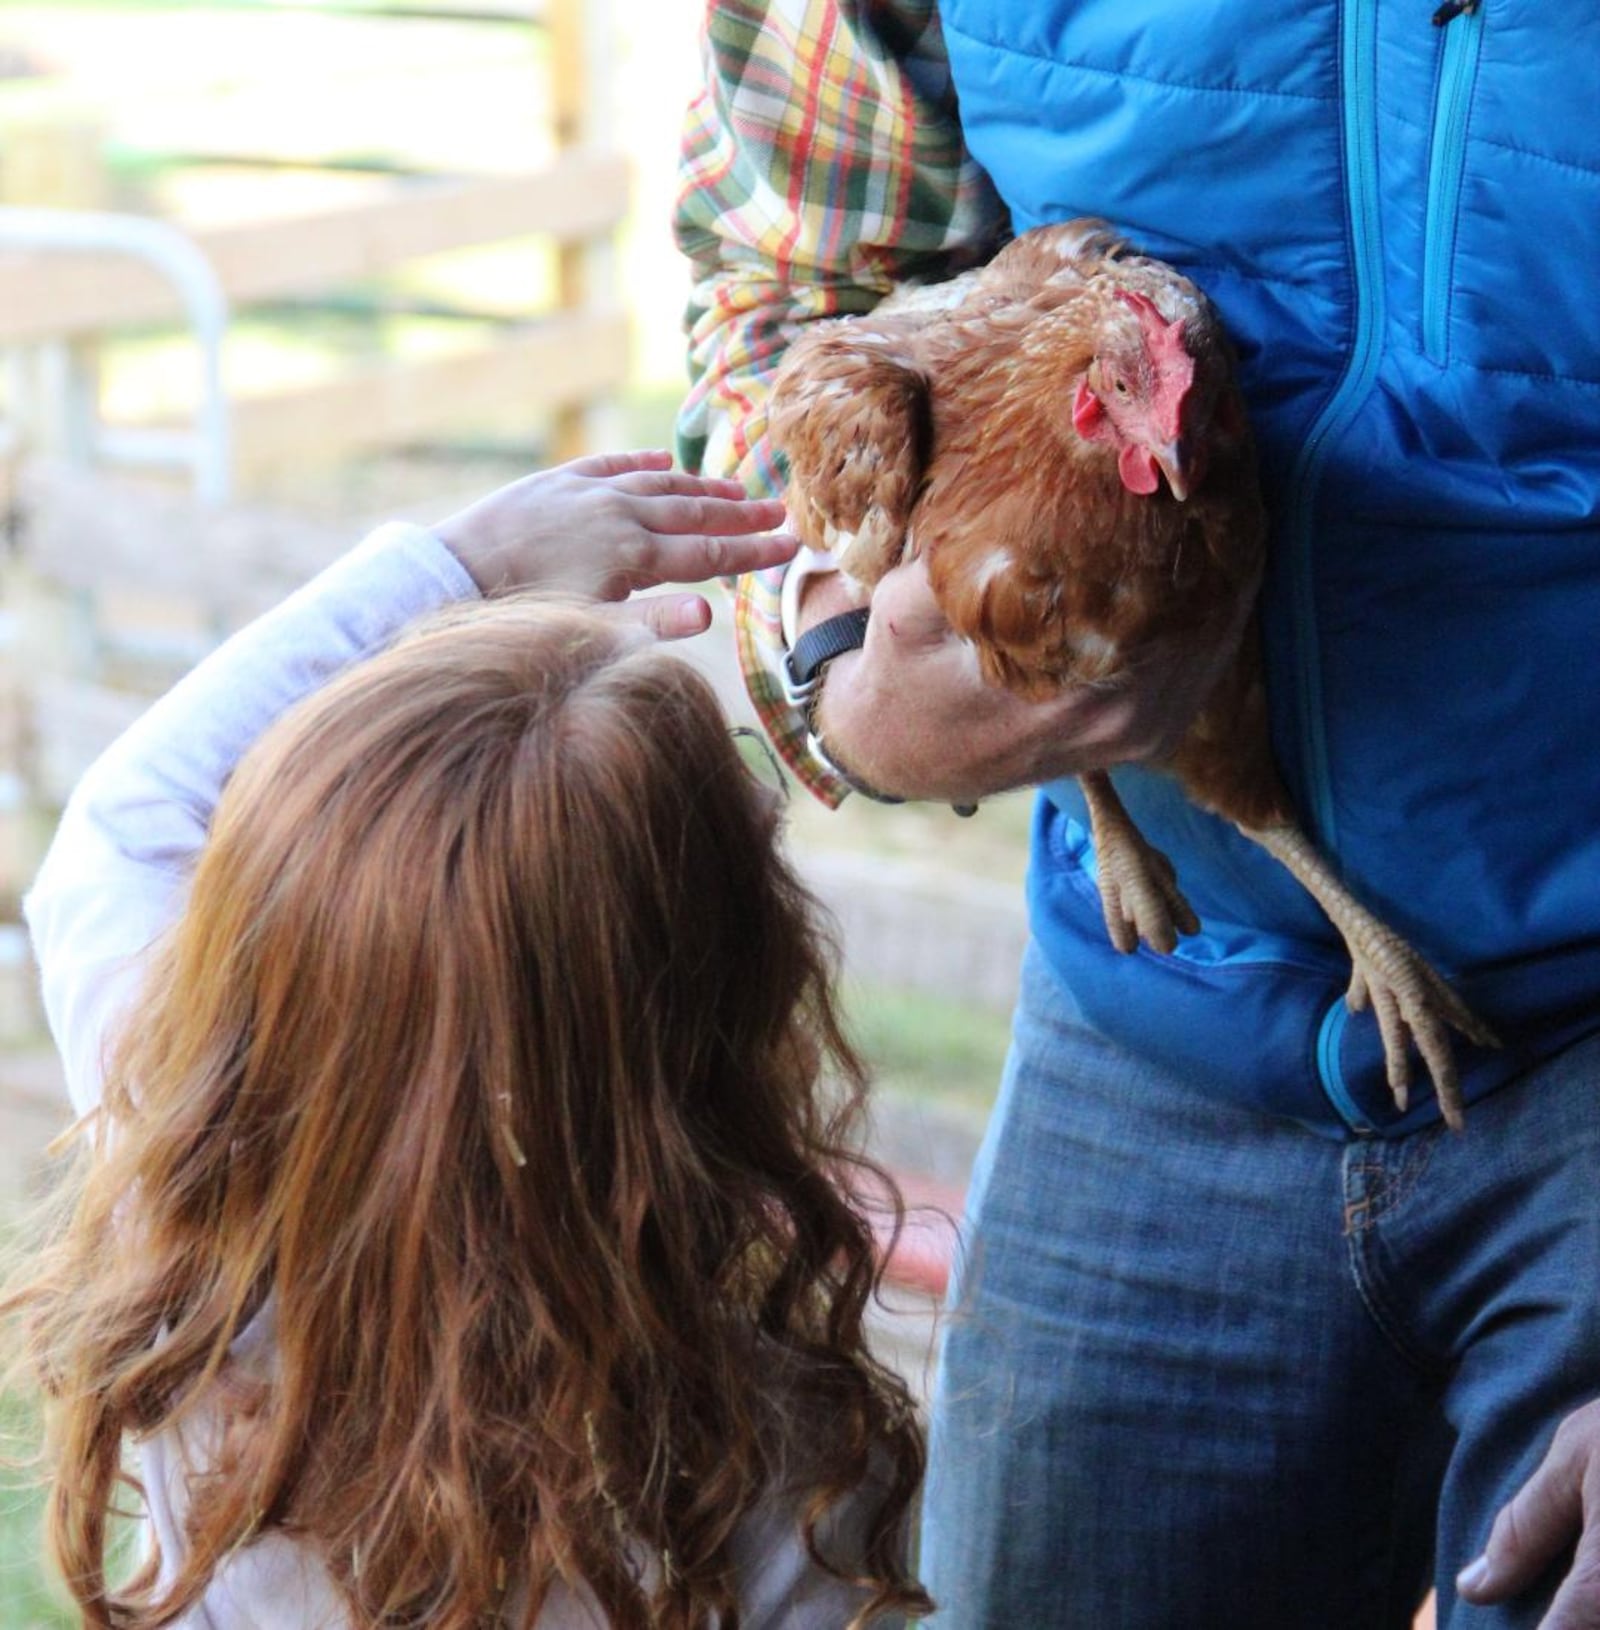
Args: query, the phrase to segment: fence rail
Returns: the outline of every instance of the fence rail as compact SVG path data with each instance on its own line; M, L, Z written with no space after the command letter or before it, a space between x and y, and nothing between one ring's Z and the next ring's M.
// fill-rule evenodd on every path
M545 235L561 243L584 241L613 231L627 214L627 165L615 154L572 152L526 174L458 182L407 183L394 194L294 218L248 222L196 232L192 241L215 271L225 295L233 307L311 294L377 277L426 256L524 236ZM146 267L88 252L65 263L20 253L0 254L0 345L33 342L176 318L182 309L171 285Z

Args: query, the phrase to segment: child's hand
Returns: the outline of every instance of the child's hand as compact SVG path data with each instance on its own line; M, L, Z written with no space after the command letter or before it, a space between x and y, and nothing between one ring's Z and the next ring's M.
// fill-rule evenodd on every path
M634 590L672 582L693 583L782 563L794 553L795 539L769 532L784 522L781 501L748 499L737 482L702 478L673 470L669 452L649 452L592 455L524 478L496 491L433 528L485 593L528 587L558 590L606 600L623 600ZM703 601L693 596L653 602L647 619L659 635L689 634L703 629L710 615Z

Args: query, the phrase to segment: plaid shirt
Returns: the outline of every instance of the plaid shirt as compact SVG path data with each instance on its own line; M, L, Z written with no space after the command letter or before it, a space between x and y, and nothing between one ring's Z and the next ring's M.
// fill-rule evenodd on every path
M992 248L1003 217L992 187L963 144L938 16L932 0L708 0L704 41L707 85L689 109L674 229L694 277L688 318L692 388L678 419L679 454L685 467L739 476L753 492L781 492L784 479L766 439L766 403L773 375L786 349L806 322L869 311L899 281L944 278ZM830 806L844 798L845 785L805 748L806 721L783 697L780 569L739 580L734 621L741 664L756 713L804 784Z

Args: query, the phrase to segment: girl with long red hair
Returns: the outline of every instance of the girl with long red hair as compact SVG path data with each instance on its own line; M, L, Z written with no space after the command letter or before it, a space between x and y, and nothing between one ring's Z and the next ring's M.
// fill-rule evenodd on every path
M10 1302L47 1399L51 1545L85 1624L107 1628L371 1626L841 1630L927 1605L905 1570L903 1540L922 1455L905 1388L866 1353L861 1318L876 1281L859 1158L849 1150L864 1078L839 1025L816 909L779 852L770 797L745 768L705 680L648 635L697 632L709 615L699 597L655 597L631 625L594 601L786 559L780 509L647 454L583 460L508 487L436 528L388 527L210 657L89 770L27 902L50 1018L87 1131L61 1219ZM135 1487L148 1541L134 1578L111 1579L107 1536L123 1485ZM562 600L503 594L524 587L566 591Z

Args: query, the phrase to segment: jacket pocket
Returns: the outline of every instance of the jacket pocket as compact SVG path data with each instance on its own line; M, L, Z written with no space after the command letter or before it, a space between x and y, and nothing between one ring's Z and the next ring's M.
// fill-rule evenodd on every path
M1421 347L1427 358L1441 366L1448 361L1450 308L1456 240L1466 156L1468 124L1485 23L1484 7L1457 15L1444 27L1434 105L1427 186L1421 302Z

